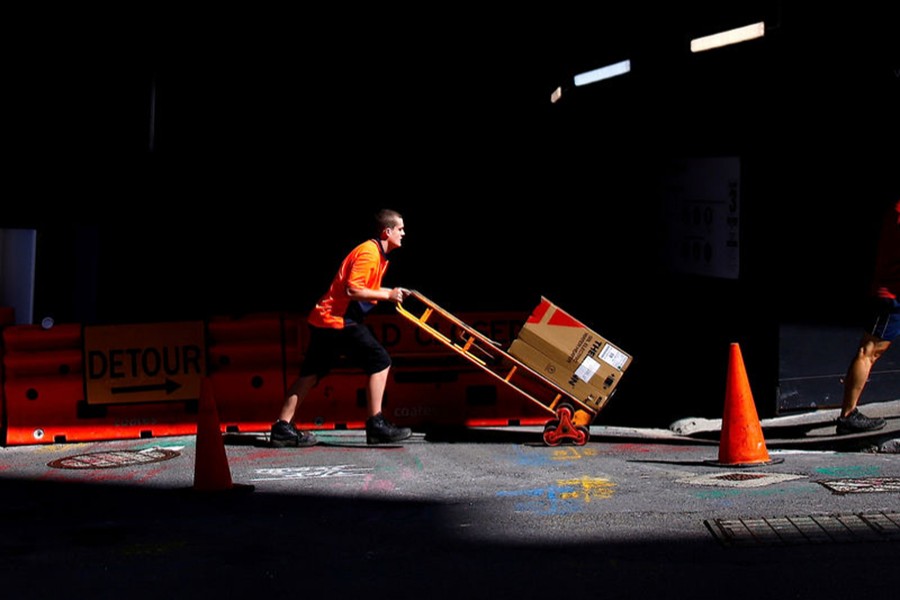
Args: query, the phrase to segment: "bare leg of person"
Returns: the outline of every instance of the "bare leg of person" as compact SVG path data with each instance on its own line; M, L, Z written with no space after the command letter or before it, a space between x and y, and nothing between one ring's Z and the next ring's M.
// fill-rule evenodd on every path
M369 376L367 388L368 411L369 415L366 422L367 444L374 444L400 441L411 437L411 429L407 427L398 427L387 420L382 412L384 395L390 367Z
M843 382L844 390L842 401L841 413L837 421L837 434L855 433L879 430L885 426L886 421L881 417L870 418L862 414L858 409L859 402L875 363L890 345L890 342L865 333L860 341L859 348L849 366Z
M318 379L316 375L308 375L297 379L290 387L279 417L280 419L290 423L293 419L297 409L309 392L315 385Z
M869 334L864 334L857 353L850 364L844 380L844 389L841 413L841 417L847 417L857 406L874 364L890 346L890 342L880 339Z
M370 375L367 384L367 400L368 416L371 417L376 415L382 411L383 400L389 373L391 367L387 367L381 371Z
M315 445L318 440L312 432L304 432L297 429L292 422L297 409L311 389L316 385L318 378L315 374L298 378L290 387L281 410L279 418L272 426L270 434L270 444L275 447L303 447Z

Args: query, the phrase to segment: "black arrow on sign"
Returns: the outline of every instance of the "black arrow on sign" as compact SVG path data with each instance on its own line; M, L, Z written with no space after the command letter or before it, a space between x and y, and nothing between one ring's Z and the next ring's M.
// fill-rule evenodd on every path
M115 387L111 388L111 394L130 393L135 393L165 390L166 396L183 386L181 384L170 379L166 378L165 382L166 383Z

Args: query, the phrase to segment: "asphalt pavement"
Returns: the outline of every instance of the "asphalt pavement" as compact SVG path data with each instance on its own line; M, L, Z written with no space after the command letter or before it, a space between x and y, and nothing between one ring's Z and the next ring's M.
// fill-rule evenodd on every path
M890 414L887 432L864 443L803 446L767 437L768 462L748 465L719 465L715 422L680 423L678 432L592 426L587 444L547 446L536 428L495 428L416 431L411 439L394 445L367 447L363 431L319 431L320 445L301 449L269 447L265 432L0 448L0 575L4 597L13 599L49 595L76 598L320 597L421 598L543 598L563 596L617 598L790 598L885 597L900 588L900 571L896 567L900 536L900 463L889 442L900 415ZM822 426L820 414L817 423L793 429L798 439Z

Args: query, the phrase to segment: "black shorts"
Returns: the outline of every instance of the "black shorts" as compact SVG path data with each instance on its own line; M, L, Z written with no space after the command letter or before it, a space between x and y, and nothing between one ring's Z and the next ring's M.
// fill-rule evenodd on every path
M900 303L897 299L881 298L874 298L869 301L864 327L867 332L883 340L891 342L900 337Z
M368 375L379 372L392 365L390 356L366 325L351 325L340 329L309 327L310 338L305 357L300 368L300 376L315 375L321 379L337 366L359 367Z

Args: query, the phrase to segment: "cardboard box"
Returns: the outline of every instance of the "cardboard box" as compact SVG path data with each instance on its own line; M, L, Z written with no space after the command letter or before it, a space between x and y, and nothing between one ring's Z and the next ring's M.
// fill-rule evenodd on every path
M533 369L546 375L549 365L554 365L557 371L551 379L570 393L577 388L580 394L571 394L579 399L586 391L578 382L586 383L600 396L607 399L619 382L622 375L632 362L632 356L542 296L541 302L532 312L521 329L510 353ZM537 368L528 360L549 361ZM560 381L570 382L568 388L560 385ZM539 359L529 348L542 355L544 359Z
M615 370L609 373L598 373L586 380L573 373L569 368L554 361L536 349L517 338L510 346L508 352L522 363L552 382L576 399L597 410L603 407L609 399L613 389L618 381L619 372Z

